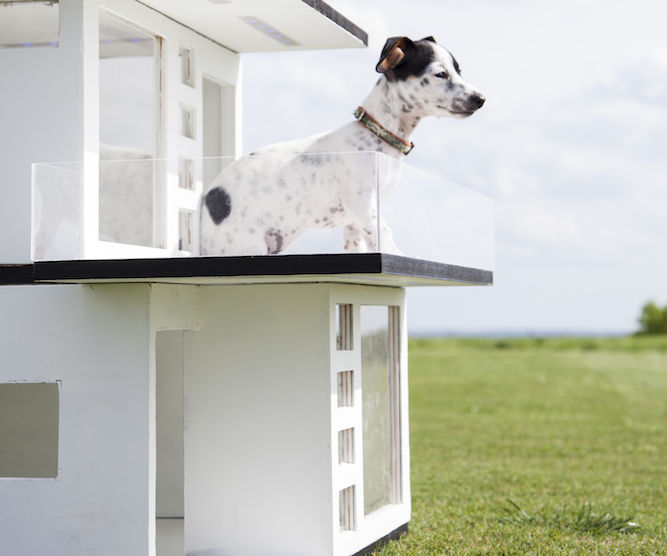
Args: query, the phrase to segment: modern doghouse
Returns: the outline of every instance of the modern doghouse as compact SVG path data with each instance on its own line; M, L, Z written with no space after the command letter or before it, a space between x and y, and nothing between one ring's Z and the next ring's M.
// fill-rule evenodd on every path
M7 78L0 89L2 154L0 223L0 409L0 552L25 555L126 554L342 555L362 553L406 531L411 517L407 363L406 287L492 284L492 206L484 197L406 166L403 179L411 185L377 201L384 216L414 214L412 219L393 218L396 240L409 257L372 253L342 254L334 236L312 235L283 256L197 257L195 215L201 190L240 151L240 53L365 46L366 33L319 0L64 0L56 1L0 1L0 67ZM373 153L364 153L372 179L380 180L385 161Z

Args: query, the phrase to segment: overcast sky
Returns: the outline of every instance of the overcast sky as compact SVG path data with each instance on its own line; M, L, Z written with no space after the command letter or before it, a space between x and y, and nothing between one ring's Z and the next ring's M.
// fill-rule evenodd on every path
M411 331L506 332L592 331L623 332L634 330L641 305L650 299L667 304L667 32L667 3L663 0L631 2L610 0L547 1L521 0L456 2L449 0L331 0L331 5L369 33L369 49L244 55L244 150L337 127L347 123L378 77L373 69L387 36L406 35L416 40L430 34L453 53L462 66L464 77L484 92L488 100L483 109L468 120L434 119L422 122L413 139L416 145L407 162L491 197L495 203L495 285L491 288L417 288L409 292L409 323Z

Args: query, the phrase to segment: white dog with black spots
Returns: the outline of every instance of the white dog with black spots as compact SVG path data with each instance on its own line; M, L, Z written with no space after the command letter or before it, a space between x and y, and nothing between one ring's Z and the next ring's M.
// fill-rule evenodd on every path
M394 37L387 40L376 69L382 75L355 115L355 120L334 131L299 140L267 146L239 159L220 173L203 196L200 209L199 253L204 256L253 255L278 254L305 231L312 228L343 227L344 249L348 252L379 251L378 230L381 237L381 252L400 254L389 229L377 211L377 195L394 184L397 175L392 170L383 174L379 193L374 179L376 171L368 152L380 152L400 162L412 148L411 137L422 118L430 116L463 118L471 115L485 103L484 95L462 78L459 65L451 53L430 37L417 41L404 37Z

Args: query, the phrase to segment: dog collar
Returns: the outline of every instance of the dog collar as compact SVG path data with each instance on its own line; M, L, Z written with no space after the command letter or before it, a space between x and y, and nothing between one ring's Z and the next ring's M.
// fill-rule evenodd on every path
M390 145L398 150L405 155L409 154L414 147L413 143L409 143L394 134L385 128L376 120L371 116L360 106L355 110L354 114L355 118L373 133Z

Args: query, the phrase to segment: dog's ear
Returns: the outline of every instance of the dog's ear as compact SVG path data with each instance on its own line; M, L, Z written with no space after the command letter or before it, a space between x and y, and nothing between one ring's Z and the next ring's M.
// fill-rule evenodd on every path
M413 48L414 43L408 37L390 37L386 42L384 46L378 63L376 66L376 71L380 73L384 73L400 65L409 50Z
M424 41L437 42L434 38L433 36L429 36L422 39L420 40Z

